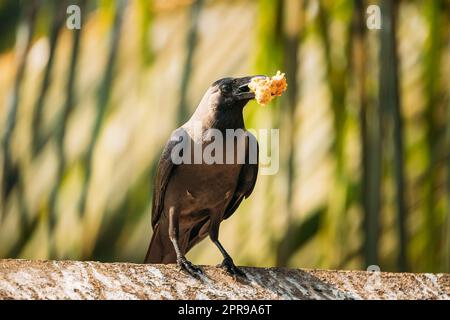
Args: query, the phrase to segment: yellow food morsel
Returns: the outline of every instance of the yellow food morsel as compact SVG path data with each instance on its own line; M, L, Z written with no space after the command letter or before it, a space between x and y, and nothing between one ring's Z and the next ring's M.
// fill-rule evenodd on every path
M278 71L276 75L272 77L257 77L252 80L249 85L250 90L255 93L255 98L257 102L261 105L265 105L271 101L275 96L281 96L286 89L287 85L285 74Z

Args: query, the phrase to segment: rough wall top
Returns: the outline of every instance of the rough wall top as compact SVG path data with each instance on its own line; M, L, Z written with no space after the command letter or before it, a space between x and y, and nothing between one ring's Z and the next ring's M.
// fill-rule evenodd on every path
M247 267L243 269L248 276L248 280L235 280L219 268L204 266L205 276L198 281L181 272L173 265L145 265L125 263L112 263L59 261L0 260L0 299L450 299L450 274L423 274L346 271L305 270L277 268L259 268Z

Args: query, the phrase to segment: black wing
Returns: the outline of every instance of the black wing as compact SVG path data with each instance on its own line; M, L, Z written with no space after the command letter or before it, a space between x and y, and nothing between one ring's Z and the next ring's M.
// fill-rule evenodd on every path
M237 186L232 198L225 211L223 219L228 219L237 209L244 198L248 198L252 192L254 188L257 179L259 158L259 146L257 141L255 137L249 132L247 132L248 140L247 138L246 156L246 160L244 165L242 166ZM251 154L256 158L256 163L250 163L250 154L256 151L256 155ZM257 146L255 148L251 146Z
M164 149L159 161L154 183L152 205L152 226L154 229L158 222L162 212L164 205L164 199L166 188L171 176L171 174L176 166L173 162L171 156L172 151L175 146L180 143L180 140L186 132L182 129L176 129L172 134L170 139L167 143Z

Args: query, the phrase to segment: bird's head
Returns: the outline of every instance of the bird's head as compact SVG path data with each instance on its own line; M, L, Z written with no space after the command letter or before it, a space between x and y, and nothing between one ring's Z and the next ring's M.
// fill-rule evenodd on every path
M255 94L251 92L248 86L253 78L262 77L266 77L261 75L251 76L237 78L225 78L215 81L210 87L208 91L209 95L209 99L208 103L210 107L219 109L220 110L226 110L233 108L244 107L248 101L255 98Z

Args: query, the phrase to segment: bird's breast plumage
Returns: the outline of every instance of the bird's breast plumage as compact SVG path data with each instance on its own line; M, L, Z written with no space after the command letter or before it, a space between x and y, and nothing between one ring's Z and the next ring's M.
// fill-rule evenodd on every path
M175 169L167 187L166 198L166 203L172 203L176 200L180 207L180 210L192 212L198 210L211 209L226 205L228 200L230 199L229 195L233 193L238 182L240 170L242 165L238 164L214 164L210 165L202 164L181 164Z

